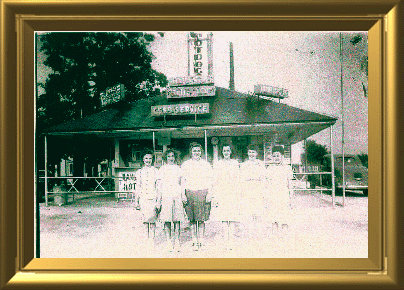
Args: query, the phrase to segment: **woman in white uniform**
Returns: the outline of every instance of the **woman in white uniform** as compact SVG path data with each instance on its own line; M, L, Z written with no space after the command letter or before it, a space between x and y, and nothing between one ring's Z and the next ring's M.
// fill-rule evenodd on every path
M154 242L158 206L157 205L156 181L157 173L157 169L152 165L153 161L153 154L151 150L146 150L143 156L143 167L137 171L135 175L136 179L136 185L135 189L142 216L143 222L145 225L147 240L149 244L153 244Z
M179 250L180 227L180 223L185 221L185 214L182 199L183 201L181 186L181 171L180 166L176 164L177 159L177 155L175 151L171 149L167 149L163 155L164 165L162 165L158 171L157 180L157 188L158 194L157 201L161 208L159 216L159 220L164 223L164 230L170 250Z
M258 148L256 145L250 144L247 149L248 159L241 164L240 168L242 185L241 208L241 214L245 223L247 223L247 228L249 228L249 234L256 237L260 230L259 225L262 226L263 218L265 211L264 187L265 177L265 169L264 162L258 159L257 160L258 152Z
M182 182L185 193L186 200L184 200L184 204L187 217L192 225L192 246L195 251L199 250L202 245L202 240L205 230L205 223L203 223L209 219L211 201L212 167L207 161L201 158L203 150L201 145L197 143L191 143L190 150L191 159L184 162L181 167L182 175Z
M268 168L268 178L271 185L270 196L272 223L273 230L277 231L279 227L285 232L288 228L291 213L290 210L290 204L291 182L290 182L293 177L293 170L291 166L284 163L284 151L282 146L275 146L272 150L272 164Z
M230 250L232 242L234 241L235 233L235 226L236 222L239 222L240 216L239 202L240 200L240 190L239 186L240 172L239 163L236 159L231 159L232 147L228 144L223 144L221 153L222 151L223 158L214 163L213 170L213 181L214 179L213 187L214 197L213 201L217 207L212 210L212 215L218 220L222 222L222 229L223 237L226 242L226 248Z

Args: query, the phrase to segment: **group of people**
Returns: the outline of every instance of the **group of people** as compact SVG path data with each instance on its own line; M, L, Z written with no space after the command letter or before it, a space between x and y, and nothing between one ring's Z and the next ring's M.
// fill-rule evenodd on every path
M192 246L194 250L198 250L203 246L205 229L205 222L210 219L221 221L223 238L228 241L227 245L229 250L235 237L237 224L242 223L247 226L248 237L255 238L258 233L262 233L263 227L272 222L272 231L286 231L288 227L288 221L290 205L290 181L293 176L292 167L283 163L283 147L275 146L272 151L272 165L266 168L263 161L257 159L258 151L257 146L252 144L247 149L248 159L242 163L232 158L232 145L224 144L221 149L222 158L212 164L202 158L203 152L202 145L193 142L190 147L190 159L179 165L177 153L174 149L167 149L163 155L164 164L158 169L153 166L153 152L146 152L143 157L143 167L136 172L136 186L135 190L137 205L142 214L148 243L154 243L156 225L158 221L163 223L169 249L174 252L180 249L180 237L181 223L190 222L192 234Z

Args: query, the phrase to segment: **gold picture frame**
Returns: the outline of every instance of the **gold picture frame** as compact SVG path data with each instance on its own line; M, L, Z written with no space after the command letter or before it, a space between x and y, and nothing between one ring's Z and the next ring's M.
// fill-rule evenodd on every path
M319 1L298 0L248 1L142 1L56 1L2 0L1 5L1 176L0 287L41 288L45 286L85 287L109 285L121 288L129 288L135 285L156 286L160 285L203 286L213 285L252 286L275 285L296 288L311 286L315 288L356 285L363 288L400 288L399 274L402 269L399 232L403 225L399 217L400 198L399 193L400 183L398 167L400 156L400 95L403 91L400 79L404 75L399 66L404 60L399 48L403 34L404 4L400 1L367 0ZM155 31L166 30L302 30L369 31L369 134L369 259L56 259L34 258L34 145L34 31L117 30Z

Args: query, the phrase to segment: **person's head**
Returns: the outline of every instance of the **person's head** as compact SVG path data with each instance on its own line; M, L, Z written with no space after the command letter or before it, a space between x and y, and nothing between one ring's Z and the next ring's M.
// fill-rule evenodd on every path
M250 160L255 160L257 158L258 154L258 146L254 144L250 144L247 148L247 153L249 161Z
M284 149L282 146L274 146L272 149L272 154L271 158L273 163L276 164L281 164L283 163Z
M143 153L143 160L144 166L150 167L152 165L154 157L153 151L149 150L151 149L146 149Z
M223 149L221 151L224 159L230 159L231 153L232 155L233 150L232 146L230 144L224 143L226 144L223 144L221 148Z
M175 164L178 159L178 155L176 151L172 149L168 149L164 152L163 156L163 160L168 164Z
M194 142L190 144L190 152L191 158L195 160L199 160L201 157L203 152L203 148L202 147L199 143Z

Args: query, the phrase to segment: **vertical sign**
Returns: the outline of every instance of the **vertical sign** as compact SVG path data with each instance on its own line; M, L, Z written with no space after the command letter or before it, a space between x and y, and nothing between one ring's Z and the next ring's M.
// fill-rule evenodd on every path
M188 35L188 57L189 65L188 63L189 71L189 76L192 76L204 79L206 79L213 76L213 64L212 57L213 59L212 48L212 33L204 33L190 32Z

